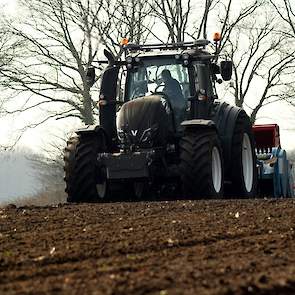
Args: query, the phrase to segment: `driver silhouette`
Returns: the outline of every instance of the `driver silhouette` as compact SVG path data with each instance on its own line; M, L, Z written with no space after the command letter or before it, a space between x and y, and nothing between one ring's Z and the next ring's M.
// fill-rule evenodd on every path
M184 108L185 103L184 98L181 87L178 81L171 76L171 72L169 70L165 69L161 72L161 77L165 85L164 86L163 91L168 97L168 98L171 103L173 108L177 109L181 109Z

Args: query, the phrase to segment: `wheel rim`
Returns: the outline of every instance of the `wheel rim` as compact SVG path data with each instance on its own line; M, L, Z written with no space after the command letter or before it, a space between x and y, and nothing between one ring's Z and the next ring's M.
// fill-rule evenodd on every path
M251 143L249 136L246 132L243 136L242 155L243 177L246 190L249 192L252 190L253 182L253 168L254 170L253 163L253 156L252 152Z
M106 194L107 186L107 184L105 180L104 182L100 184L96 184L96 188L98 196L100 199L104 199Z
M219 151L217 147L214 147L212 151L212 178L215 191L218 193L220 192L222 184L222 172L221 159Z

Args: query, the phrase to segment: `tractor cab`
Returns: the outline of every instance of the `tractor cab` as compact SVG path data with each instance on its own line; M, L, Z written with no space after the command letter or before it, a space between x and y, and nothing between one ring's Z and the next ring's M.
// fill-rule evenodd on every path
M165 142L174 137L180 137L184 129L182 123L189 120L198 119L203 119L210 120L212 116L213 103L217 96L215 87L216 75L222 73L225 81L226 79L226 69L222 68L223 72L219 66L214 62L214 55L206 51L206 47L210 42L206 40L197 40L199 41L176 44L164 44L142 45L127 44L124 48L125 52L125 60L122 66L126 75L121 86L123 86L123 95L121 99L122 108L117 115L116 125L120 143L123 136L140 145L140 137L146 138L143 134L149 130L154 134L158 132L154 130L157 128L163 140L163 132L159 131L161 129L166 129ZM156 110L150 106L158 104L157 109L163 108L163 111ZM106 83L110 84L107 78ZM158 114L157 118L154 114Z
M166 129L166 139L159 142L169 142L172 137L181 138L186 122L197 119L209 121L213 119L215 106L214 101L218 97L215 87L215 82L221 83L223 79L217 79L217 74L221 74L224 81L230 80L232 71L232 61L222 61L219 66L216 61L217 47L217 40L215 44L215 53L209 53L207 48L211 41L205 40L197 40L192 42L184 42L172 44L161 44L141 45L124 43L123 50L125 57L123 61L116 61L110 52L104 51L108 61L108 66L102 75L99 104L100 108L100 123L112 141L111 145L115 147L122 144L124 138L129 138L128 142L133 142L140 147L140 138L146 138L143 134L150 130L152 134L161 133L160 129ZM159 105L155 111L155 104ZM118 106L122 109L118 112Z
M210 43L206 40L199 40L197 41L178 44L162 45L164 44L144 45L137 45L131 44L125 46L127 75L124 94L124 102L141 97L147 97L151 95L159 95L166 99L171 106L175 117L176 125L176 129L180 129L180 123L186 119L203 118L209 118L210 114L210 105L217 96L214 86L216 78L216 74L220 72L219 67L213 61L215 56L205 51L205 47Z

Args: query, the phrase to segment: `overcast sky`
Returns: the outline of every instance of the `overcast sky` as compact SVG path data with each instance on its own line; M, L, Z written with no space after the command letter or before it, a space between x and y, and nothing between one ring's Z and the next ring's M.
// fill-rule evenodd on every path
M7 13L12 14L15 12L17 0L0 0L0 4L1 6L4 5Z

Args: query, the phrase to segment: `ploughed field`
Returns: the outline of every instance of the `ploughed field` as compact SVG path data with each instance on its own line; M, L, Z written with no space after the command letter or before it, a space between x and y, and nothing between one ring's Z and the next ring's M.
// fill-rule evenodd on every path
M286 200L250 200L194 201L144 202L103 204L65 204L57 206L39 207L23 207L15 208L11 206L0 208L0 294L197 294L295 294L295 199Z

